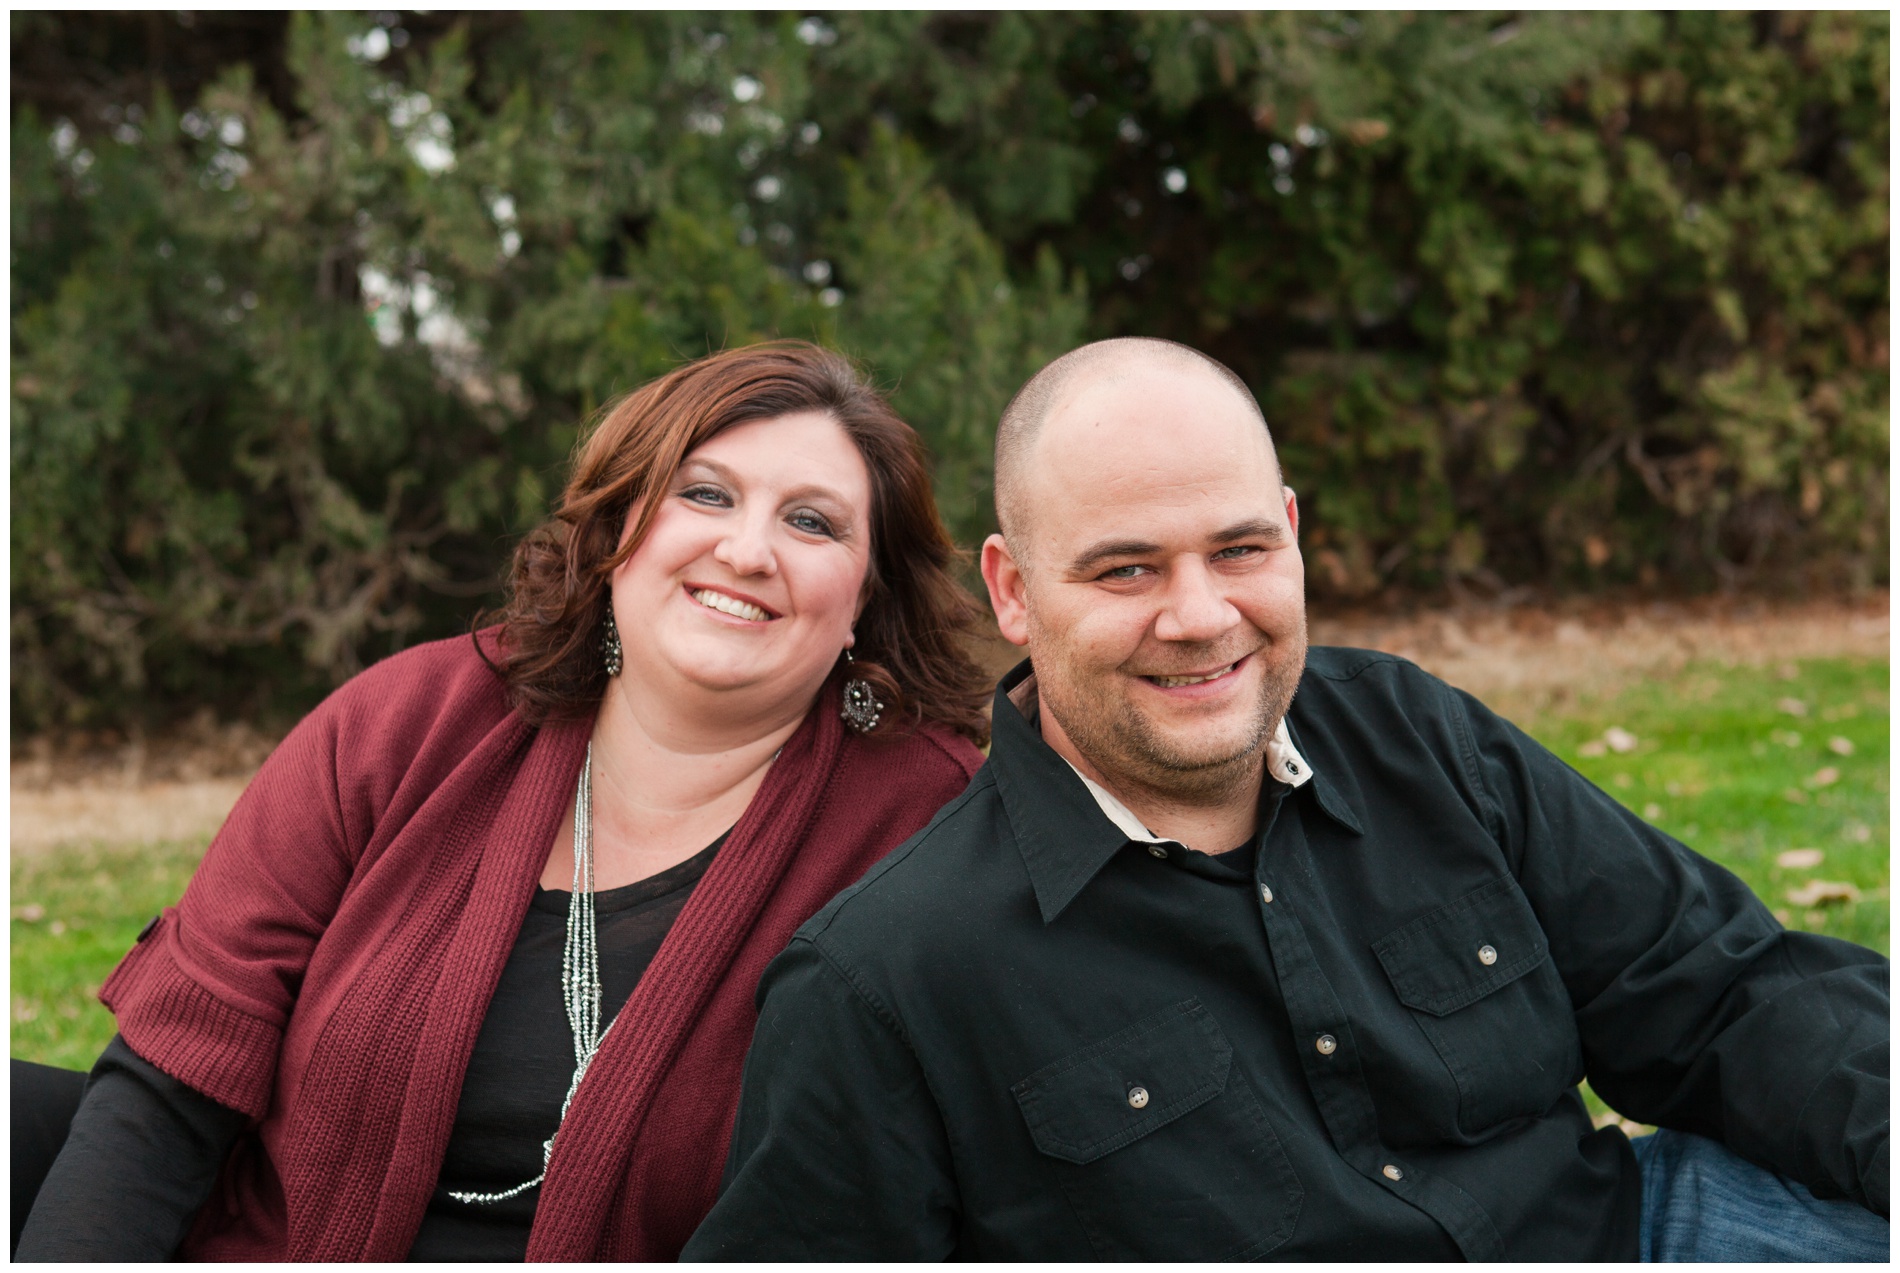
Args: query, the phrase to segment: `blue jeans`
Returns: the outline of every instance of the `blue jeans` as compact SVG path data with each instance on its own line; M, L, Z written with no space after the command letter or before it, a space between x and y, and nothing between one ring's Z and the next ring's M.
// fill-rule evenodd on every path
M1664 1130L1631 1141L1642 1173L1640 1257L1643 1262L1793 1262L1798 1261L1885 1262L1889 1259L1890 1222L1852 1201L1815 1199L1804 1186L1746 1161L1713 1140L1686 1133Z

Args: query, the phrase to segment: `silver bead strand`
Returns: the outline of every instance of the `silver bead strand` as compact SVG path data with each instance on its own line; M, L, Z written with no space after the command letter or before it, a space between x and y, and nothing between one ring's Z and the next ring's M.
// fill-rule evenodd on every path
M574 823L574 875L562 962L562 992L574 1045L575 1070L561 1108L559 1129L604 1035L600 1025L602 1000L594 900L593 837L591 787L591 742L577 786ZM543 1144L543 1173L510 1189L493 1193L451 1192L449 1196L466 1204L493 1204L512 1198L544 1182L555 1139L552 1134Z

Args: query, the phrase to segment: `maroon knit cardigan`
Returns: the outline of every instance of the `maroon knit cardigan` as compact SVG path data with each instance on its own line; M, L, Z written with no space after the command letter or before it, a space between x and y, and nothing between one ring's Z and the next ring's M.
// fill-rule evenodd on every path
M476 1036L575 788L590 730L587 722L532 728L508 707L500 680L466 637L417 647L374 666L341 688L287 736L240 799L184 894L111 975L100 994L132 1049L177 1079L256 1120L226 1165L180 1254L193 1259L403 1260L416 1236L435 1186ZM964 787L982 759L970 743L934 726L891 740L866 740L841 729L836 678L783 750L605 1038L558 1136L527 1249L530 1260L673 1260L714 1201L732 1128L759 975L802 922Z

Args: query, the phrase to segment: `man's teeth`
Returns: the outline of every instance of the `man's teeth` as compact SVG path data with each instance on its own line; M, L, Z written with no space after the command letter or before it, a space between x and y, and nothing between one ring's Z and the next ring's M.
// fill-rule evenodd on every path
M1235 664L1230 664L1225 667L1205 675L1181 676L1158 676L1149 678L1161 687L1170 688L1186 686L1213 680L1232 672Z
M770 618L768 612L754 605L709 589L700 589L691 594L700 604L724 613L752 621L763 621Z

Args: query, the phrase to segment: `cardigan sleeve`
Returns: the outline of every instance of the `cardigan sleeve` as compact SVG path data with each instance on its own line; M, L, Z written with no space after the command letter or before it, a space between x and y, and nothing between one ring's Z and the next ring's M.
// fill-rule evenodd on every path
M470 753L493 735L504 745L517 736L502 684L476 642L491 632L418 646L378 663L339 688L296 727L267 759L212 842L178 905L159 915L103 987L99 998L113 1011L126 1044L158 1068L222 1104L261 1120L268 1109L285 1030L314 953L350 888Z
M266 1112L282 1036L304 969L340 901L368 830L351 824L340 796L337 770L339 693L301 722L266 761L211 844L179 903L159 916L103 986L100 998L115 1014L121 1035L134 1051L206 1096L258 1119Z

